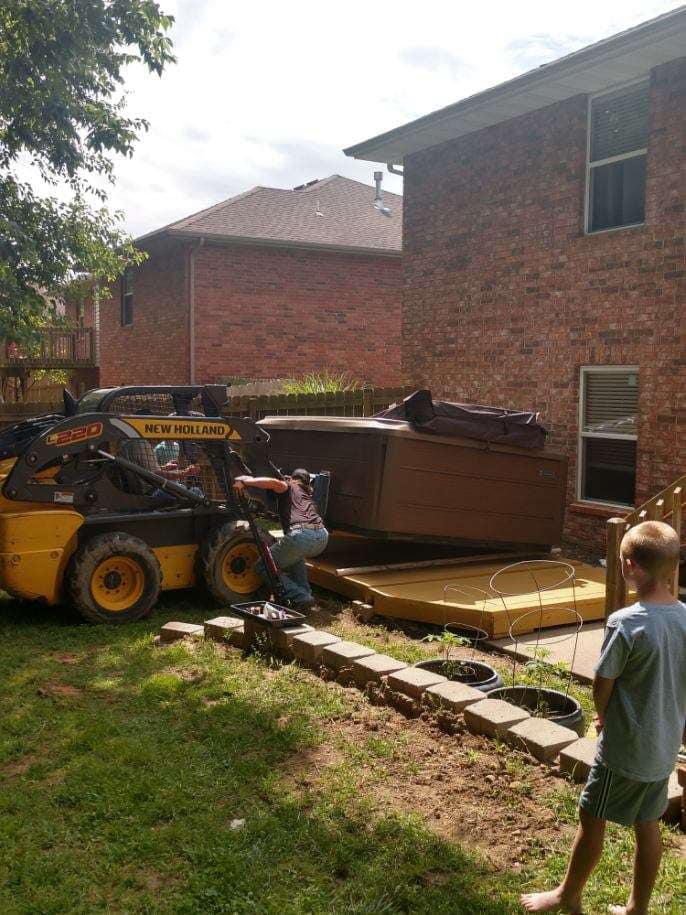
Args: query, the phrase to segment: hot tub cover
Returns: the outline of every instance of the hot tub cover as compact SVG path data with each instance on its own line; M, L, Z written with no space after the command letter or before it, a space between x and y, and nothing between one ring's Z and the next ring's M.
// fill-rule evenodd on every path
M530 449L544 448L547 431L539 421L539 414L534 412L510 410L489 406L434 401L429 390L421 389L407 397L402 402L376 414L375 418L405 420L417 431L444 436L465 437L490 442L510 445Z

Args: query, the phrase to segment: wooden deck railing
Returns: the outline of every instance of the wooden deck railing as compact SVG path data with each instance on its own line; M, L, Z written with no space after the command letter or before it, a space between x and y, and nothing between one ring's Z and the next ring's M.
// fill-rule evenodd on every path
M626 586L621 573L620 545L624 534L633 526L647 520L658 520L667 522L672 526L681 540L683 511L686 498L686 475L684 475L623 518L610 518L607 523L606 590L606 617L615 610L626 604ZM678 595L678 570L672 581L673 594Z
M33 347L25 348L17 344L3 342L0 346L0 367L5 368L12 367L34 369L38 368L53 369L65 369L83 367L92 367L96 365L96 349L95 332L93 328L80 328L76 330L67 330L60 328L46 327L41 329L39 342Z
M236 396L229 398L223 413L228 417L249 417L255 420L274 415L355 416L369 416L408 396L417 388L413 386L405 386L389 388L375 388L365 386L356 390L317 394L274 394L250 396Z

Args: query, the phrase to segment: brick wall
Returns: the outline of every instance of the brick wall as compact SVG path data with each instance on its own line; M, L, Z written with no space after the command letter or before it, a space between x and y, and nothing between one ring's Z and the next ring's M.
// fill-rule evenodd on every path
M640 365L639 444L637 494L639 502L686 470L686 225L686 58L657 68L651 75L651 113L645 226L584 236L584 215L587 97L580 96L410 156L405 161L404 257L405 279L402 367L405 375L429 385L439 397L542 410L551 430L550 445L570 456L569 504L575 501L579 370L581 365ZM602 553L604 541L604 519L571 508L567 512L566 539Z
M400 383L400 335L402 275L401 259L237 245L206 245L195 251L195 289L196 383L222 382L229 378L270 379L330 369L383 387ZM190 378L189 345L189 246L167 241L151 249L149 259L134 272L134 324L130 327L120 327L120 283L113 284L111 297L100 304L100 376L102 385L141 383L188 383Z
M338 253L239 245L204 246L196 255L196 375L198 382L221 382L230 377L261 379L292 376L328 368L380 386L400 383L400 340L402 272L400 258L374 257Z
M119 281L111 285L111 296L100 302L100 383L104 386L124 384L188 384L190 376L188 302L188 244L168 240L150 246L148 259L134 271L134 317L132 326L122 327L120 319L121 294Z

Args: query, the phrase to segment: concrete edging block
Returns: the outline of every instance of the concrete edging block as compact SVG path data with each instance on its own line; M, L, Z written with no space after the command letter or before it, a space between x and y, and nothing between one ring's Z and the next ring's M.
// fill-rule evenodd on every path
M373 654L353 661L352 668L353 676L357 685L362 689L370 682L379 682L390 674L408 668L405 663L384 654Z
M480 702L469 705L464 709L464 715L466 726L473 733L493 737L503 737L509 728L531 717L527 711L502 700L485 698Z
M585 737L577 740L560 751L559 762L561 771L571 776L577 782L585 782L592 767L597 753L597 740Z
M505 740L514 747L522 747L541 762L552 763L557 759L562 749L576 742L579 738L576 732L543 718L530 717L507 729L505 735Z
M322 651L322 662L328 667L334 670L339 671L346 667L351 667L354 661L375 654L374 650L367 647L351 641L341 641L325 646Z
M424 695L425 703L438 705L450 711L458 714L463 712L466 707L484 699L484 694L478 690L466 684L450 680L446 682L436 684L428 687Z
M243 627L243 621L235 617L220 616L204 622L204 633L205 637L219 642L227 642L230 634L234 630Z
M272 642L274 649L284 656L293 658L293 641L296 636L314 631L313 627L306 624L299 624L301 625L274 629L272 635Z
M389 674L387 680L389 687L414 699L419 699L428 687L441 683L448 682L446 677L417 667L407 667L398 671Z
M310 632L307 632L294 636L292 640L292 648L294 656L298 659L308 664L313 664L321 660L322 650L327 646L341 641L338 637L327 632L316 629Z
M187 638L199 638L204 637L204 626L199 624L195 624L183 622L171 621L162 626L160 630L160 643L167 644Z

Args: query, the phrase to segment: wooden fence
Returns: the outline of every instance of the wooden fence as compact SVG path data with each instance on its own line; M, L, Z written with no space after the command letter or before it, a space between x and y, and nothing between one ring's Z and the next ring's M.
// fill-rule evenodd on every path
M606 616L625 605L626 601L626 585L621 573L620 545L624 534L633 526L647 520L658 520L667 522L674 528L681 542L682 530L682 519L686 497L686 475L684 475L623 518L610 518L607 523L606 590ZM673 594L678 597L679 581L678 569L672 581Z
M21 403L0 403L0 429L8 427L22 421L46 414L54 413L64 411L63 403L59 402L25 402Z
M257 420L269 415L320 415L343 416L370 416L409 395L416 388L409 386L390 388L376 388L366 387L353 391L320 394L294 395L262 395L247 397L231 397L223 414L229 417L249 417ZM0 429L32 417L63 410L62 402L25 403L0 403Z
M373 388L365 386L356 390L317 394L274 394L251 396L236 396L229 398L223 414L229 417L249 417L255 420L274 415L349 416L371 416L412 393L416 388L412 386L406 386L391 388Z

